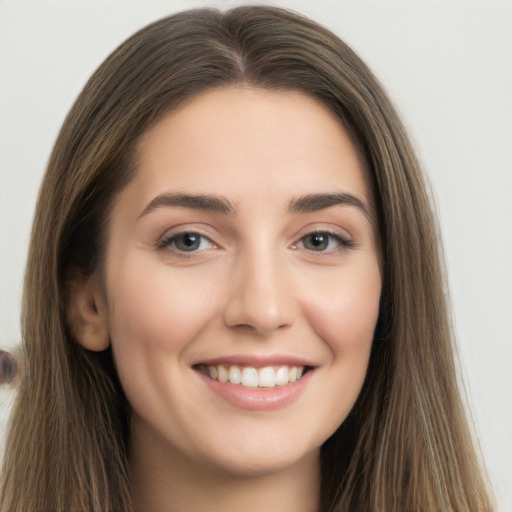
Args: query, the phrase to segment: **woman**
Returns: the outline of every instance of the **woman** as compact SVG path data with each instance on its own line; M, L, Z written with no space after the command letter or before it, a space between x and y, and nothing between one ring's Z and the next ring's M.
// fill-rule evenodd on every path
M279 9L248 7L225 12L194 10L156 22L129 39L94 74L67 117L51 158L38 203L26 276L23 320L26 366L9 433L3 471L1 510L383 510L491 510L491 504L474 450L458 392L436 232L418 165L392 106L370 71L346 45L326 30L297 15Z

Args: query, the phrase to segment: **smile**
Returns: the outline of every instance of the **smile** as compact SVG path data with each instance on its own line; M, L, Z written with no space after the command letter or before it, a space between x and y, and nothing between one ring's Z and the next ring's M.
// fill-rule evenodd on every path
M273 388L279 386L285 386L298 380L304 375L307 370L305 366L289 366L285 365L277 366L267 366L260 368L256 368L251 366L229 365L218 364L220 365L199 365L198 369L206 376L221 383L229 383L249 388Z

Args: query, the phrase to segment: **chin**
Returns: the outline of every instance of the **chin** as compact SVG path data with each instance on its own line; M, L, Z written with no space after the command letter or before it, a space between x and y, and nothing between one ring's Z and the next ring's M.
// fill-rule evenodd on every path
M296 466L299 467L305 459L311 459L312 462L319 461L319 449L317 449L305 454L301 457L297 457L297 453L291 454L260 453L257 457L252 454L247 454L243 456L237 454L230 458L225 457L220 460L216 459L215 464L220 471L225 474L233 477L246 478L262 477L290 471L293 471Z
M258 477L292 470L296 466L302 466L308 459L313 463L319 462L320 443L316 443L312 446L290 436L271 437L267 434L263 436L252 435L248 438L226 439L221 448L217 445L208 454L196 455L208 466L215 466L220 471L231 476L246 477Z

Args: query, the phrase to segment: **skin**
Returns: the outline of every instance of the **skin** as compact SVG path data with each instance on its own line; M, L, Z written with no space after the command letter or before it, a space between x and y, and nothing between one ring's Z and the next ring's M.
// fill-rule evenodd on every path
M118 196L111 214L105 270L76 287L75 300L83 346L97 351L111 343L121 382L133 409L130 455L137 508L146 512L169 510L208 511L224 510L312 511L318 508L320 446L346 418L357 397L365 377L379 306L381 279L375 223L370 214L371 198L357 151L339 121L320 103L299 93L230 87L204 93L172 112L146 134L139 147L139 167L136 176ZM292 404L275 410L253 411L236 407L210 390L196 365L202 361L234 355L290 355L306 360L314 368L302 393ZM208 194L230 202L229 213L152 202L157 197L167 193ZM290 203L303 195L348 193L363 205L339 204L308 211L290 210ZM176 234L184 231L201 234L198 250L184 251ZM311 232L334 233L323 237L328 245L312 246Z

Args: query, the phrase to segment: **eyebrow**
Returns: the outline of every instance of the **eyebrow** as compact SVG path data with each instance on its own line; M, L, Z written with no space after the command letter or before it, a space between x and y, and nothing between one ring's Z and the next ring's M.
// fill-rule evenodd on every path
M233 204L226 199L222 197L206 194L199 194L181 193L168 193L157 196L147 205L139 216L140 218L159 208L168 207L179 207L197 210L200 210L228 215L234 215L236 210Z
M328 193L310 194L291 199L289 206L289 210L299 213L319 211L333 206L344 205L356 207L358 209L371 221L374 219L373 208L368 204L354 195L341 192L336 193Z
M157 209L161 208L178 207L217 213L228 215L235 215L238 209L227 199L218 195L177 192L175 193L167 193L156 196L144 209L138 218L145 216ZM288 210L297 213L303 213L319 211L334 206L346 205L356 207L372 222L373 216L373 209L366 203L352 194L339 192L335 193L314 193L292 198L288 205Z

